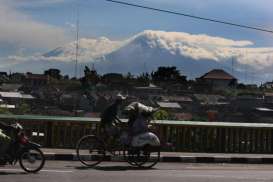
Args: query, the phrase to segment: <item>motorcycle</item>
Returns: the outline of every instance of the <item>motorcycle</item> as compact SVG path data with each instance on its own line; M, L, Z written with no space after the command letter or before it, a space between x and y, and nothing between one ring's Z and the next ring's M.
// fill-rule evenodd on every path
M30 141L23 131L23 127L18 123L17 123L13 125L9 125L13 133L14 131L15 138L12 142L7 152L0 159L0 166L4 166L8 164L12 165L16 165L19 160L20 167L25 171L29 173L35 173L41 170L43 167L45 163L45 157L43 153L40 149L41 147L40 145Z

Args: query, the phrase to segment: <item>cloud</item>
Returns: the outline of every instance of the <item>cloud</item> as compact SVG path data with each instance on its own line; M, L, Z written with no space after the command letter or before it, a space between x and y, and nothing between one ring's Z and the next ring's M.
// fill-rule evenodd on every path
M33 48L50 48L55 46L60 45L67 41L67 39L65 35L65 31L61 28L51 25L33 20L31 17L21 12L11 5L11 3L5 0L0 0L0 44L16 45L16 47Z
M57 4L62 3L69 1L72 1L70 0L9 0L9 4L11 4L18 7L40 7L44 6ZM1 0L4 1L6 0Z
M173 32L157 31L147 30L136 36L142 35L140 36L146 36L147 38L148 39L158 41L162 40L161 41L165 42L170 45L182 43L187 44L192 44L202 46L227 47L241 47L253 45L254 44L250 41L246 40L241 41L237 41L220 37L216 37L210 36L204 34L200 34L196 35L182 32Z
M211 60L219 62L225 62L228 60L234 59L240 64L247 65L252 67L257 70L261 70L273 65L273 47L260 47L262 48L248 47L250 46L254 46L253 42L246 40L240 40L240 41L219 37L215 37L203 34L194 35L192 34L180 32L175 32L155 31L149 30L141 33L135 36L131 41L135 40L140 41L140 40L145 42L152 48L158 48L166 50L174 55L179 55L193 59L197 61L207 60Z
M108 58L111 53L115 52L115 55L126 55L126 60L119 60L121 61L125 61L129 64L134 64L130 62L130 58L138 57L138 54L145 55L149 55L151 53L152 57L147 58L159 61L159 65L169 60L168 59L158 60L157 55L152 54L152 50L156 50L156 54L161 51L170 54L170 59L172 59L171 54L179 61L187 60L187 58L201 64L209 60L225 65L228 61L235 60L236 62L236 66L235 70L239 71L246 65L259 72L260 73L271 75L273 64L273 47L253 47L256 45L252 42L247 40L233 40L220 37L215 37L202 34L196 35L180 32L173 32L155 31L149 30L136 35L126 40L120 41L112 41L104 37L96 39L88 39L86 38L80 39L79 54L79 63L86 63L94 61L100 61L104 55ZM54 63L67 63L75 61L75 42L72 42L62 47L60 47L43 55L39 54L27 57L15 56L11 56L7 59L13 64L31 61L42 61Z
M70 22L66 22L65 25L69 27L71 29L75 30L76 28L76 24Z

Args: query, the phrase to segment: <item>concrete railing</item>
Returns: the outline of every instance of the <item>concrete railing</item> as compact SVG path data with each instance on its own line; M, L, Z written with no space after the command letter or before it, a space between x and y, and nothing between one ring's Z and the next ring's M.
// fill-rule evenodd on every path
M156 133L160 138L163 145L163 149L185 152L208 152L231 153L273 153L273 124L247 123L206 122L180 121L168 121L158 120L151 122L154 124ZM78 139L87 134L95 133L97 132L100 119L98 118L70 117L39 116L29 115L0 115L0 120L8 122L18 122L23 124L28 135L34 134L31 139L46 147L65 148L74 148ZM173 147L166 147L168 143L172 143Z

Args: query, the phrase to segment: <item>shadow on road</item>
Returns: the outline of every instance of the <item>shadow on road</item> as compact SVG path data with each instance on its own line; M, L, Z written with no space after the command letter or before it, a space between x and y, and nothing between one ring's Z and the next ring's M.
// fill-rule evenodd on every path
M154 168L149 169L145 168L141 168L129 166L102 166L90 167L82 166L80 167L75 167L76 169L81 170L87 170L92 169L104 171L120 171L135 170L157 170Z
M22 172L0 172L0 176L5 175L25 175L28 173Z

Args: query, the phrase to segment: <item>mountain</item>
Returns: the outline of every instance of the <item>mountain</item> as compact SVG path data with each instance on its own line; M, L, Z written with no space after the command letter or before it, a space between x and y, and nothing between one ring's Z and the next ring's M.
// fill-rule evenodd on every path
M97 39L91 39L83 38L79 40L78 45L78 49L79 61L82 62L87 62L89 61L110 53L115 50L119 48L123 45L123 41L112 41L108 39L105 37L101 37ZM51 51L44 54L43 56L46 58L61 58L62 61L69 62L73 61L75 58L76 46L76 42L72 42L62 47L59 47Z
M143 72L150 72L154 70L159 66L177 66L181 73L186 75L192 78L200 76L211 69L218 68L224 69L229 72L233 72L235 76L245 82L246 77L249 81L262 81L267 79L273 78L272 72L273 66L273 48L269 47L255 48L253 42L246 40L241 40L237 41L220 37L215 37L202 34L197 35L180 32L174 32L156 31L148 30L133 36L125 40L113 41L104 37L96 39L80 39L79 44L79 69L83 72L82 70L85 65L91 66L93 63L100 73L111 72L116 72L125 73L130 72L136 74ZM74 71L75 55L75 42L73 42L58 48L39 56L33 56L22 62L13 66L13 68L21 69L30 69L42 71L50 67L60 68L63 73L73 75Z

